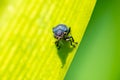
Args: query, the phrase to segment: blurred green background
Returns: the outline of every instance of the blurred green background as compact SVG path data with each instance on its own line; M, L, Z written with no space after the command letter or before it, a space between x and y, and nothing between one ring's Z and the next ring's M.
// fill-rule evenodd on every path
M96 4L95 8L90 21L87 28L81 43L73 61L65 78L65 80L120 80L120 0L98 0Z

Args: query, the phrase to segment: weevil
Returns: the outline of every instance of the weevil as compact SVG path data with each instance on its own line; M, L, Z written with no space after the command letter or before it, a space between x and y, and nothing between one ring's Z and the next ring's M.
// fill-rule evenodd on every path
M61 39L62 40L69 41L71 45L71 46L75 47L76 46L72 44L75 43L76 44L78 43L74 41L74 39L70 33L71 32L71 28L66 26L67 25L61 24L58 25L52 29L54 34L54 38L58 39L55 41L55 44L59 50L60 48L61 47L59 43Z

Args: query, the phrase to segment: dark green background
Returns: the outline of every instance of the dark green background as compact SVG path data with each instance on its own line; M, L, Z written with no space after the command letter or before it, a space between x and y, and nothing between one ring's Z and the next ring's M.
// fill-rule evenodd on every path
M92 16L85 33L78 50L66 76L65 79L66 80L120 80L120 0L98 0L94 9Z

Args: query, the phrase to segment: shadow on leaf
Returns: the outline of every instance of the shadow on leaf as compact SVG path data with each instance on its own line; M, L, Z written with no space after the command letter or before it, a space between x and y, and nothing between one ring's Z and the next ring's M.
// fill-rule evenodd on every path
M66 62L66 60L69 54L69 53L75 48L69 45L71 44L67 41L64 41L64 40L60 43L62 44L60 49L56 50L58 51L58 55L62 63L62 68L63 68Z

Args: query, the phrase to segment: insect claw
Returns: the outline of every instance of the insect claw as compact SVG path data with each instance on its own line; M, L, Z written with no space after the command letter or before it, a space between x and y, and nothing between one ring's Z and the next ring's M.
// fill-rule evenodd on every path
M73 42L76 44L78 44L78 42Z

